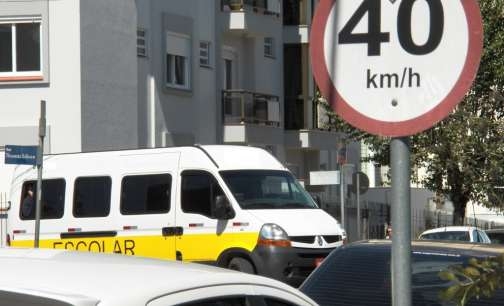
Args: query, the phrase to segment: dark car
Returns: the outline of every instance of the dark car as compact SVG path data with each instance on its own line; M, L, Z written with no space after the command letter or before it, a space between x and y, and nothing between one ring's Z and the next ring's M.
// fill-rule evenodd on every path
M497 244L504 244L504 229L491 229L485 231L487 235L490 239L492 243Z
M493 277L485 274L484 281L479 280L486 272L478 267L491 263L501 267L494 270L502 276L504 257L500 258L504 251L504 246L485 244L458 243L442 241L413 241L412 246L412 299L413 305L446 306L456 305L464 295L464 290L472 286L473 290L466 295L470 302L465 305L504 305L504 290L500 289L487 291L485 281ZM323 306L351 305L356 306L391 306L391 278L390 274L391 260L391 241L361 241L344 246L334 250L322 263L317 269L313 271L300 287L301 291ZM471 292L478 293L479 299ZM490 298L485 297L486 292Z

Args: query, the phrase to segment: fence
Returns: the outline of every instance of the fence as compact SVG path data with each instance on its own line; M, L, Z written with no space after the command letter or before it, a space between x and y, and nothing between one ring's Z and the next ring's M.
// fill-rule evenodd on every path
M8 212L10 208L10 203L8 200L7 193L3 192L1 193L0 194L0 246L2 247L6 246L7 223L7 220Z

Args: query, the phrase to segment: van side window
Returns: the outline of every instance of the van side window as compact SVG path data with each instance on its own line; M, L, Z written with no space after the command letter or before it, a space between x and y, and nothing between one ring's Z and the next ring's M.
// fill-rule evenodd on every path
M104 217L109 215L110 209L111 181L111 177L80 177L75 180L74 187L73 210L73 214L75 218L90 217Z
M64 213L65 189L65 179L49 179L42 181L41 215L41 219L61 219ZM20 210L20 218L23 220L31 220L35 219L35 210L37 186L37 181L28 181L23 184Z
M121 193L120 210L122 215L149 214L156 214L165 213L170 210L171 186L172 179L170 174L154 174L152 175L144 175L126 176L122 179L121 188Z
M212 208L215 204L216 196L224 194L216 179L209 173L204 171L199 171L191 170L189 171L183 171L182 176L181 207L183 212L188 213L200 214L208 217L213 218Z

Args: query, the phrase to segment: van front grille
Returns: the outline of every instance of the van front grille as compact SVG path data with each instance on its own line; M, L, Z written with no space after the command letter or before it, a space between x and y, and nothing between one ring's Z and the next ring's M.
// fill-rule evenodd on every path
M291 236L293 237L289 237L292 242L303 243L309 244L313 244L315 241L316 236ZM334 243L342 240L341 235L323 235L324 240L328 243Z
M315 236L292 236L294 237L289 237L292 242L303 243L309 244L313 244L315 241Z
M337 242L341 240L341 236L339 235L324 235L323 237L326 242L329 243L333 243Z

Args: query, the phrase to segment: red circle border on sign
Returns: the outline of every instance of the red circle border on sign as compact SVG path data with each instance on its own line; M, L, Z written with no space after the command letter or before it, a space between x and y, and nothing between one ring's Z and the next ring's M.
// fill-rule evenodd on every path
M313 72L316 82L322 94L328 101L334 111L346 121L352 125L369 133L382 136L397 137L412 135L423 131L433 126L447 116L463 98L471 86L477 74L483 47L483 27L479 7L476 0L460 0L465 12L468 25L468 53L462 71L455 85L444 99L432 109L424 114L410 120L393 122L377 120L364 115L350 106L340 95L332 81L326 65L324 53L324 40L326 25L332 8L339 0L321 0L317 8L310 33L310 49Z

